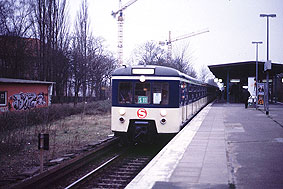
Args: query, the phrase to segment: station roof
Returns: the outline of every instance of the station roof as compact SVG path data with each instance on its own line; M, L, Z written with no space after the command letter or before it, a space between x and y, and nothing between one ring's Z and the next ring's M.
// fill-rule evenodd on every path
M16 83L31 84L46 84L50 85L54 83L54 82L43 81L31 80L18 79L6 78L0 78L0 83Z
M229 71L229 78L232 79L238 79L242 78L255 77L256 75L256 61L246 61L244 62L239 62L223 64L216 65L212 65L208 66L210 70L214 75L216 78L220 78L225 82L227 78L227 71ZM283 73L283 64L273 63L272 64L272 68L269 73L270 73L270 78L276 75L277 74ZM258 63L258 77L259 79L263 79L266 77L266 73L264 71L264 62L260 61Z

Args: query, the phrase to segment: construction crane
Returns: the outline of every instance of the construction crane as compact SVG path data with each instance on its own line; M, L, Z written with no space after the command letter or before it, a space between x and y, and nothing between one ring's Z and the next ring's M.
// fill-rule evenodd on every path
M168 45L168 52L167 61L170 61L172 57L172 43L177 41L191 37L202 34L210 31L208 29L204 29L196 32L194 32L180 36L173 39L171 39L171 31L169 31L169 36L168 41L160 41L159 44L162 45L166 45L164 44Z
M119 0L119 10L118 10L114 12L113 10L111 15L115 18L116 18L116 15L119 14L117 21L118 21L118 63L121 67L123 64L123 24L124 20L123 15L123 11L131 5L137 1L138 0L132 0L127 3L126 4L122 6L122 2L123 1Z

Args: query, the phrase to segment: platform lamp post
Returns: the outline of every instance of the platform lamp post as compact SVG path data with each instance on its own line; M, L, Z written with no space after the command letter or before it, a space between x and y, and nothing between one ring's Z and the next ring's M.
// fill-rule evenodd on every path
M258 44L262 44L264 42L259 41L255 42L253 40L252 44L256 44L256 109L258 109Z
M269 17L276 17L276 14L260 14L260 17L266 17L267 19L267 60L266 64L269 64ZM269 69L271 68L267 68L266 71L266 83L267 87L266 92L266 100L265 105L266 115L269 115L269 100L268 102L269 96Z

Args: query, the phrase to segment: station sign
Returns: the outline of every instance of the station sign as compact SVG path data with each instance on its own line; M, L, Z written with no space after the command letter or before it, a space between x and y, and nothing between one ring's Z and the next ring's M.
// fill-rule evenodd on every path
M271 60L269 60L265 62L264 65L264 71L271 70Z

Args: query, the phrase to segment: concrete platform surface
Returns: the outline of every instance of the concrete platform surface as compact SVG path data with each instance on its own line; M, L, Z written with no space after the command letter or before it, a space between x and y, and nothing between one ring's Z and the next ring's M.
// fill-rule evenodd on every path
M273 188L283 188L283 105L270 105L270 110L269 115L266 115L262 108L256 109L249 108L245 109L243 104L214 103L207 106L154 158L126 188L153 188L157 189L172 188Z

